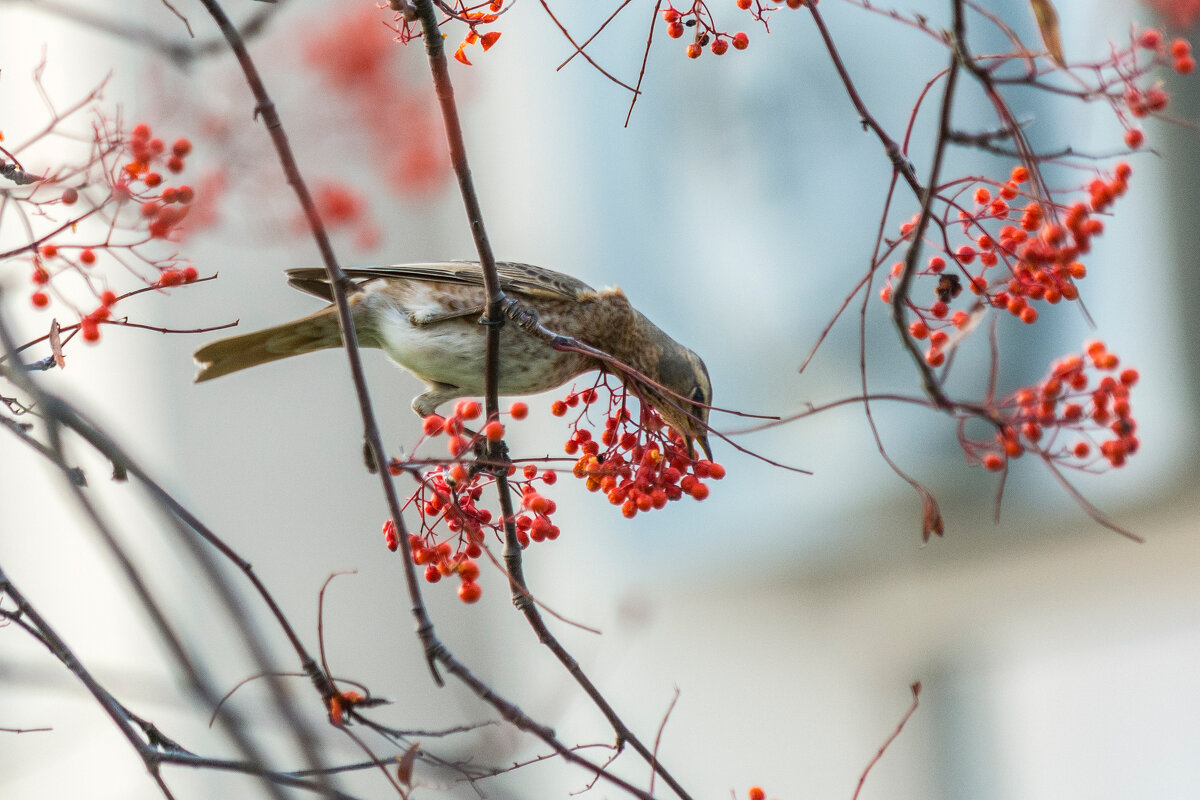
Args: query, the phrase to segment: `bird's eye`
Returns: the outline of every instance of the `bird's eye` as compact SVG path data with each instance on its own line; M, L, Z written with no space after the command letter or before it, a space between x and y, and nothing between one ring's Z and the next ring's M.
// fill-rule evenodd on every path
M695 387L691 393L690 398L693 403L699 405L707 405L705 394L701 387Z

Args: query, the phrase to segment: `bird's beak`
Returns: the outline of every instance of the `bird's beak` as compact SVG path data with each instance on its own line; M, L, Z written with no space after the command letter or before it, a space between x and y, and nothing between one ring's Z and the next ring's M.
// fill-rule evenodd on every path
M707 459L711 461L712 457L711 451L706 433L694 437L690 435L686 437L687 445L687 450L690 457L694 460L696 455L695 448L696 443L698 442Z

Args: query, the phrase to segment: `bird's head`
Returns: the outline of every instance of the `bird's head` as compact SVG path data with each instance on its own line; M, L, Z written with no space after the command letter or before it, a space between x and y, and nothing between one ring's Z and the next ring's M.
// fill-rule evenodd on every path
M657 363L647 374L672 393L668 395L651 386L639 386L640 391L669 426L685 438L689 455L695 457L695 446L697 442L707 458L712 458L707 436L709 409L712 398L712 388L705 364L695 353L668 338L660 352Z

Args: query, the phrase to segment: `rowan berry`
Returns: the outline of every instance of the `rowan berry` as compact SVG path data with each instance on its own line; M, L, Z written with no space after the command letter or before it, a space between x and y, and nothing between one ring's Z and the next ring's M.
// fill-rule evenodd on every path
M732 44L735 49L740 50L745 50L748 46L748 36L743 32L737 32L733 37Z
M461 601L468 604L472 604L476 602L480 599L482 592L480 585L476 582L472 580L464 580L458 587L457 593Z
M31 296L31 302L34 307L39 308L43 308L49 305L50 299L46 293L41 291L34 291Z

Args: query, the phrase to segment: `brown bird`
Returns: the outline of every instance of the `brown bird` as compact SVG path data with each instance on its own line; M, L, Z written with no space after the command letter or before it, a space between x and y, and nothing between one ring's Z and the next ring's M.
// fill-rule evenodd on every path
M669 426L686 438L690 453L695 440L711 459L706 433L711 387L705 364L695 353L677 343L633 307L619 288L595 289L570 276L524 263L497 263L502 291L536 314L544 327L592 346L665 387L677 398L653 388L617 366L581 353L557 350L515 325L505 325L500 334L499 394L531 394L552 389L587 371L607 368L655 408ZM443 401L485 393L485 327L478 322L486 304L481 270L476 262L448 262L345 269L347 276L357 281L349 298L360 346L382 349L391 359L427 384L427 390L413 399L412 408L420 417L430 416ZM204 381L256 365L304 353L342 346L336 310L332 305L309 316L268 329L215 341L196 351L195 359L202 367L195 380ZM317 267L287 270L290 285L331 302L333 296L324 270Z

